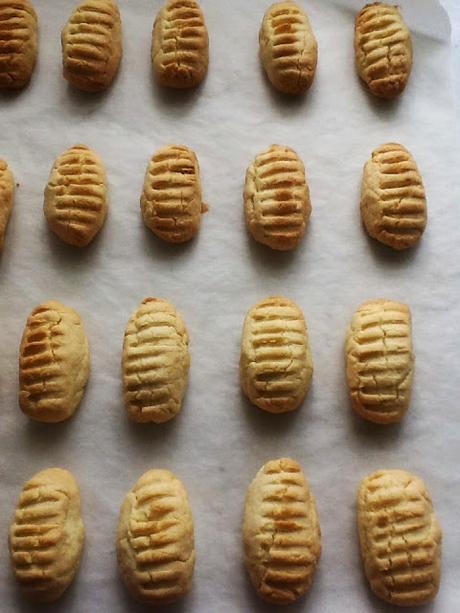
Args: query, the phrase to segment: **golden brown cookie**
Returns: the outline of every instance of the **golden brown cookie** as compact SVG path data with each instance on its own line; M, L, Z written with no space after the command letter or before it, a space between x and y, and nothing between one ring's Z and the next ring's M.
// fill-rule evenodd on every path
M36 307L28 318L20 346L19 369L19 404L24 413L36 420L46 422L61 422L72 416L82 399L89 374L90 368L88 341L79 315L75 310L56 301L50 301Z
M117 534L117 549L118 565L123 581L134 598L141 602L151 604L163 604L173 602L182 597L191 589L195 557L193 520L186 491L181 481L168 470L152 469L143 474L124 500L121 510Z
M296 461L288 458L283 458L268 462L261 468L248 488L245 505L243 528L243 536L245 563L252 582L259 595L267 601L277 604L289 604L301 597L311 586L321 553L321 533L315 500L301 467Z
M78 485L72 474L66 470L58 468L49 468L38 473L24 485L17 504L15 516L9 530L9 544L12 568L15 575L26 596L36 602L52 602L59 598L71 583L79 566L84 540L84 528L80 512L80 494Z
M62 31L61 36L64 78L80 90L95 92L106 89L112 82L118 70L122 54L122 34L120 14L117 3L113 0L84 0L75 9Z
M412 45L410 32L405 23L397 6L376 2L365 6L356 17L354 43L356 64L359 76L367 85L369 89L375 96L388 99L393 98L401 94L405 88L410 75L412 64Z
M44 200L44 213L51 230L64 241L73 246L84 247L92 241L101 228L105 220L108 208L107 195L107 182L105 168L99 156L86 145L75 145L61 154L54 162L45 191Z
M151 54L155 78L160 85L175 88L189 88L198 85L204 78L207 72L209 60L209 44L208 33L203 13L199 4L196 0L166 0L155 20L153 28Z
M18 89L23 87L29 82L35 67L38 47L38 33L37 16L30 0L0 0L0 88L9 89Z
M14 180L12 172L10 170L6 161L0 159L0 250L3 249L6 230L11 212L13 207L14 199Z
M395 605L404 606L420 605L433 599L438 592L440 581L442 532L433 510L432 501L423 481L414 475L403 470L380 470L364 478L360 485L358 493L358 526L362 557L366 576L374 593L380 598Z

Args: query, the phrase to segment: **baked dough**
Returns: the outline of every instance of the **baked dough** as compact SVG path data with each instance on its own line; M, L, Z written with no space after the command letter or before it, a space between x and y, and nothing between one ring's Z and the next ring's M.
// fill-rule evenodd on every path
M61 37L63 60L63 77L80 90L91 92L101 91L109 87L118 71L122 53L122 34L120 14L117 4L114 0L84 0L75 9L62 31Z
M148 162L141 199L141 211L145 225L166 242L179 243L192 239L197 233L200 227L202 213L207 211L207 205L202 202L202 195L199 166L197 158L194 152L186 146L178 145L168 145L158 150Z
M151 604L163 604L173 602L185 595L191 588L195 559L193 520L185 488L180 480L170 471L154 469L144 473L126 497L122 505L117 534L117 553L119 569L124 583L134 598L141 602Z
M166 0L155 20L153 28L151 54L155 78L160 85L175 88L190 88L198 85L204 78L207 72L209 60L209 44L208 33L203 13L199 4L196 0Z
M442 532L434 513L431 499L423 481L411 473L401 470L380 470L362 479L358 493L358 526L362 557L367 578L374 593L383 600L399 606L411 606L420 605L433 599L438 592L440 581Z
M349 390L353 408L357 414L372 422L386 424L400 421L406 412L410 403L415 359L412 348L411 316L408 305L385 299L378 299L365 302L355 312L348 330L346 340L346 368Z
M24 413L36 420L46 422L61 422L72 416L80 403L88 379L90 368L88 341L79 315L75 310L56 301L50 301L36 307L28 318L20 346L19 369L19 404Z
M406 87L412 67L412 45L410 32L405 23L397 6L377 2L365 6L356 17L354 43L356 64L359 76L367 85L372 94L378 97L390 99L400 95Z
M123 356L122 362L125 404L128 415L133 421L161 423L172 419L180 411L187 384L190 361L188 345L188 334L183 319L172 304L162 298L145 298L128 322L124 337Z
M288 457L267 462L260 470L247 490L244 515L243 534L245 561L252 583L260 596L271 603L280 604L288 604L294 602L310 588L321 553L321 535L315 500L299 464Z
M6 230L11 212L13 207L14 199L14 180L12 172L10 170L6 161L0 159L0 252L3 248Z
M30 0L0 0L0 88L9 89L18 89L23 87L29 82L35 67L38 47L38 33L37 16Z
M271 83L280 91L291 94L298 94L307 91L314 80L317 62L317 43L307 15L296 2L286 1L273 4L265 14L259 36L260 54L263 66Z
M289 250L295 248L302 240L311 212L310 196L303 163L295 151L288 147L273 144L269 149L259 154L247 169L244 193L244 203L246 222L248 229L255 240L277 250Z
M299 306L289 299L281 296L271 296L259 302L251 308L245 319L242 337L240 365L240 378L242 389L251 402L260 408L273 413L281 413L294 410L301 404L310 386L313 370L313 366L308 339L307 329L303 313Z
M72 474L66 470L58 468L49 468L38 473L24 485L17 504L14 519L9 530L9 543L12 569L26 596L36 602L52 602L59 598L71 583L79 566L84 540L84 528L80 512L80 494L78 485Z
M409 151L401 145L396 143L387 143L376 148L372 153L371 159L366 162L362 182L360 207L363 222L370 236L391 247L398 250L410 247L417 243L424 231L427 222L426 199L422 180L415 161Z
M51 230L64 241L73 246L84 247L92 241L101 228L105 220L108 208L107 197L107 182L105 169L101 160L95 152L85 145L75 145L60 155L54 162L45 191L44 206L44 213Z

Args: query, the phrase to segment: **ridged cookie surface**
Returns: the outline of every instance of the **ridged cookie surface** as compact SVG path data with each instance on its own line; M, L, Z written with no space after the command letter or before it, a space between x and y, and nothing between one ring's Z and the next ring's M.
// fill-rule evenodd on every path
M276 89L286 93L297 94L306 91L312 84L315 74L317 62L317 42L313 32L307 15L304 11L296 2L288 1L273 4L265 14L259 35L260 54L263 66L269 79Z
M203 13L198 2L194 0L167 0L158 14L153 26L151 56L155 77L160 85L175 88L189 88L198 85L204 78L207 72L209 60L209 44L208 33Z
M14 199L14 180L12 172L10 170L6 161L0 159L0 250L3 249L6 230L11 212L13 207Z
M248 228L255 240L277 250L289 250L295 248L302 240L311 212L310 194L305 174L304 164L295 151L288 147L273 144L269 149L259 154L247 169L244 193L244 202L246 222Z
M244 515L243 534L245 561L251 580L259 595L267 601L278 604L288 604L295 601L307 591L312 583L321 552L321 534L315 501L300 465L292 459L282 458L267 463L260 469L247 491Z
M372 153L371 159L365 164L361 190L361 197L360 208L363 222L370 236L391 247L398 250L410 247L417 243L424 231L427 221L426 199L422 180L416 164L410 152L400 144L394 143L387 143L376 148Z
M188 334L182 318L173 305L167 301L159 298L146 298L130 318L125 331L122 362L125 404L128 415L133 421L162 423L171 419L180 411L187 384L190 361L188 345Z
M105 169L101 160L95 152L85 145L75 145L60 155L54 162L45 191L44 206L44 213L51 230L64 241L69 244L80 247L88 245L94 238L101 228L106 218L108 206L107 197L107 182Z
M66 470L58 468L49 468L38 473L24 485L18 501L14 518L9 530L9 542L11 561L14 573L26 596L35 602L52 602L59 598L72 581L79 565L84 541L84 528L80 513L80 495L78 485L72 474Z
M261 301L252 307L246 316L243 329L240 362L240 378L242 389L252 403L260 408L273 413L281 413L296 409L302 402L310 386L313 370L313 366L304 316L300 307L291 300L280 296L272 296Z
M111 84L118 70L122 54L122 35L120 14L117 4L114 0L84 0L75 9L62 31L61 37L63 60L63 70L64 78L81 90L92 92L104 90Z
M349 390L353 408L359 415L372 422L384 424L400 421L406 412L410 403L415 359L412 348L411 315L407 305L386 299L377 299L364 302L354 314L347 332L346 343L346 368Z
M199 166L197 158L194 152L186 146L178 145L168 145L158 150L148 162L141 199L141 211L145 225L149 228L158 236L167 242L178 243L184 242L193 238L199 230L202 213L207 212L207 207L202 201L202 195Z
M0 88L11 89L18 89L23 87L30 81L36 62L38 45L37 24L37 18L34 8L29 0L0 0Z
M174 476L170 471L153 469L144 473L126 497L122 505L117 534L117 553L119 569L124 582L129 591L139 601L151 604L162 604L172 602L184 596L191 588L195 558L193 521L186 491L181 481Z
M362 557L367 578L374 593L385 601L401 606L410 606L423 604L433 599L437 594L440 582L441 552L442 532L434 513L431 499L423 481L411 473L401 470L382 470L367 476L361 483L358 493L358 525Z
M403 92L408 81L412 65L412 45L410 32L405 23L397 6L377 2L365 6L356 17L355 30L355 56L358 73L373 95L384 98L394 98Z

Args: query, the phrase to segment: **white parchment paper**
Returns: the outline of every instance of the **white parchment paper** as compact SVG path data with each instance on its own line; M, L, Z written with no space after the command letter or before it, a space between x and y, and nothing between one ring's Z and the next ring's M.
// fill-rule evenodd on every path
M436 0L399 1L413 33L415 59L412 77L403 98L390 104L371 99L355 75L352 44L355 13L362 1L304 1L319 41L319 65L313 88L304 98L286 99L269 86L259 66L257 35L268 0L202 0L211 39L211 61L208 79L194 92L169 92L158 89L151 77L149 53L151 26L160 0L120 0L124 34L124 56L119 77L107 94L87 95L73 91L61 77L59 33L73 7L73 0L34 0L40 20L40 58L36 73L27 91L0 97L1 131L0 155L8 160L19 185L0 267L0 401L0 465L2 484L0 500L0 610L4 613L36 611L21 597L11 576L7 551L7 531L22 483L42 468L55 465L69 468L80 482L87 536L80 572L61 602L47 610L70 613L143 612L126 594L117 575L114 536L121 500L143 471L151 467L169 467L186 483L195 518L197 559L193 593L169 612L236 613L275 611L255 597L242 565L240 527L246 486L266 460L288 454L302 463L316 495L323 535L323 555L311 593L291 610L331 613L393 610L373 598L363 577L355 525L355 495L360 478L377 468L401 467L419 474L428 485L444 532L443 579L437 601L423 611L456 613L460 606L460 478L459 367L458 352L460 288L458 166L454 151L455 120L451 88L448 18ZM355 418L349 405L344 374L343 340L352 312L364 299L383 296L407 302L411 306L417 363L412 407L402 425L382 428ZM34 305L53 297L76 308L84 319L92 350L92 376L80 409L71 422L55 426L31 423L17 406L18 348L25 320ZM122 338L127 320L142 298L149 295L166 297L177 305L190 330L192 363L190 383L181 415L167 425L150 427L129 424L123 408L120 369ZM302 305L308 322L315 367L314 382L304 406L293 415L271 416L249 405L240 393L238 378L239 342L244 315L254 302L272 293L286 294ZM314 207L311 222L301 247L292 254L274 253L254 242L246 233L241 205L245 170L252 157L272 143L289 144L304 158ZM414 155L425 180L430 221L419 248L397 254L369 239L361 228L358 203L362 166L375 146L394 139L406 145ZM52 162L62 150L80 141L93 147L106 163L110 185L110 211L104 229L90 247L81 251L66 246L49 232L42 213L43 191ZM160 145L177 142L192 146L200 159L205 199L210 205L197 240L187 246L167 246L143 227L139 211L139 199L147 158Z

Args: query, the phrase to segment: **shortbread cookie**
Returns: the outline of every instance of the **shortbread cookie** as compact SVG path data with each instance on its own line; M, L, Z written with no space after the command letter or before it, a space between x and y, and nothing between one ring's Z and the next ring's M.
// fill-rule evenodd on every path
M174 474L167 470L152 469L144 473L126 497L122 504L117 534L117 553L119 569L125 585L136 600L150 604L163 604L172 602L184 596L191 588L195 558L193 519L186 491L182 483Z
M167 0L158 14L153 26L151 54L154 73L157 81L160 85L175 88L189 88L198 85L204 78L207 72L209 60L209 46L208 33L203 13L198 2L194 0Z
M36 307L28 318L20 346L19 369L19 404L24 413L36 420L46 422L61 422L72 416L81 401L90 371L90 364L88 342L80 316L75 310L56 301L50 301Z
M288 604L294 602L310 588L321 553L321 535L315 500L299 464L292 459L283 458L265 463L249 486L246 497L243 527L243 537L245 561L252 583L260 596L271 603L280 604Z
M101 228L105 220L108 208L107 195L107 182L105 168L99 156L86 145L75 145L60 155L54 162L45 191L44 208L44 213L51 230L64 241L73 246L84 247L92 241Z
M112 82L118 70L122 54L122 32L120 15L116 0L84 0L75 9L62 31L61 36L64 78L80 90L95 92L106 89Z
M244 203L246 222L248 229L255 240L277 250L289 250L295 248L302 240L311 212L310 194L305 174L304 164L295 151L288 147L276 145L272 145L269 149L259 154L247 169L244 193Z
M346 343L346 368L349 390L353 408L357 414L372 422L383 424L400 421L406 412L410 403L415 359L412 348L411 316L408 306L391 300L378 299L365 302L355 312L347 332Z
M0 0L0 88L9 89L18 89L23 87L29 82L35 67L38 47L37 16L30 0Z
M299 306L289 299L281 296L271 296L259 302L251 308L245 319L242 337L240 365L240 378L242 389L252 403L260 408L273 413L281 413L294 410L301 404L310 386L313 370L313 365L310 351L306 324L303 313Z
M180 243L193 239L200 227L202 213L207 212L207 205L202 202L202 196L199 165L195 153L186 146L176 145L168 145L158 150L148 162L141 199L141 211L145 225L149 228L158 236L167 242Z
M356 17L354 46L356 63L359 76L367 85L373 95L383 98L394 98L403 92L408 81L412 65L412 45L410 32L405 23L397 6L377 2L365 6Z
M409 606L420 605L433 599L438 592L440 581L442 532L434 513L431 499L423 481L411 473L401 470L384 470L373 473L362 480L358 493L358 526L362 557L367 578L374 593L383 600L399 606Z
M17 504L15 516L9 530L9 542L11 561L13 571L26 596L36 602L52 602L59 598L71 583L79 566L84 540L84 528L80 512L80 494L78 485L72 474L66 470L58 468L49 468L38 473L24 485Z
M259 36L260 54L263 66L269 79L276 89L286 93L298 94L308 90L314 80L317 62L317 43L307 15L296 2L286 1L273 4L266 12L263 20Z
M417 243L424 231L427 221L427 217L425 193L422 180L416 164L412 156L406 148L396 143L388 143L380 146L372 152L372 158L365 163L362 183L360 208L363 222L370 236L391 247L398 250L410 247Z
M124 337L123 356L122 362L125 405L129 417L136 422L151 422L160 423L170 420L180 411L187 384L190 361L188 345L188 334L183 319L172 304L162 298L145 298L128 322Z
M14 197L14 180L12 172L10 170L6 161L0 159L0 250L3 249L6 230L11 212L13 207Z

